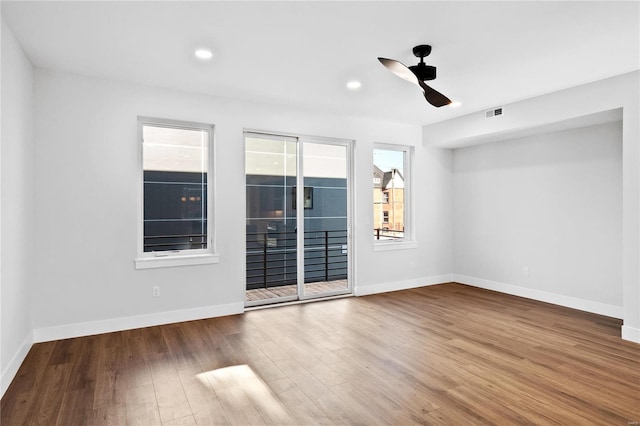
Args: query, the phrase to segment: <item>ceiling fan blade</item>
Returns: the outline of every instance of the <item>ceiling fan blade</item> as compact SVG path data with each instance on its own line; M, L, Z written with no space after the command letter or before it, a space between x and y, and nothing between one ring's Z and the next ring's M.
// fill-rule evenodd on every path
M378 57L378 59L385 67L398 76L416 85L420 85L418 79L414 73L410 69L400 62L395 60L384 58Z
M423 89L426 100L432 105L436 107L440 107L448 105L453 102L448 98L439 92L430 87L423 82L419 80L418 81L419 86Z
M453 102L442 94L427 85L416 76L410 69L400 62L395 60L378 57L378 60L388 69L398 76L408 81L421 87L424 93L426 100L432 105L436 107L440 107L451 104Z

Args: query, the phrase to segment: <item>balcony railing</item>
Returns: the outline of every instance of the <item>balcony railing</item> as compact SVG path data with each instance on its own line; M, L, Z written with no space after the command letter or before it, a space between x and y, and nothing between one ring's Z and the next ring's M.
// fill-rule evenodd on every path
M184 250L203 249L207 248L207 234L186 234L184 235L156 235L144 236L144 252L161 251Z
M247 233L246 246L247 250L246 261L246 280L247 290L294 284L297 282L297 232L280 232L266 231L268 232ZM305 231L304 236L304 269L305 283L329 281L346 279L348 267L347 256L347 230L333 230L331 231Z
M394 230L382 228L374 228L374 238L377 240L386 240L399 239L404 238L404 230Z

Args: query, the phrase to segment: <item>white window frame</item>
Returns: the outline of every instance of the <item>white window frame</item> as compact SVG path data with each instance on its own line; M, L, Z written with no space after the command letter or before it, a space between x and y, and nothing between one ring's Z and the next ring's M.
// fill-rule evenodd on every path
M138 185L139 189L138 204L138 217L137 224L138 228L137 249L137 256L134 261L135 269L143 269L219 263L219 256L216 251L215 236L215 225L214 198L215 193L214 156L215 147L214 130L214 125L201 123L138 116ZM144 179L143 156L143 126L149 126L191 130L203 130L208 133L207 160L207 248L158 252L144 252Z
M412 182L413 178L412 169L412 165L414 161L414 147L408 145L404 145L383 143L374 143L373 150L386 150L404 152L404 158L403 170L404 186L404 237L396 240L378 240L373 237L373 247L374 251L381 251L417 248L417 242L415 238L415 228L413 222L413 217L415 217L413 210L413 197ZM370 212L372 218L371 223L373 223L373 208ZM372 161L372 168L374 164Z

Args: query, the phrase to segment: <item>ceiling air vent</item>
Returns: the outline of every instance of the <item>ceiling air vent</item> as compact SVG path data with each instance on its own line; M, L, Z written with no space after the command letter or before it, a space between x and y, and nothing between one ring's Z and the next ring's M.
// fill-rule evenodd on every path
M503 115L503 107L500 107L496 108L488 110L485 111L485 118L487 119Z

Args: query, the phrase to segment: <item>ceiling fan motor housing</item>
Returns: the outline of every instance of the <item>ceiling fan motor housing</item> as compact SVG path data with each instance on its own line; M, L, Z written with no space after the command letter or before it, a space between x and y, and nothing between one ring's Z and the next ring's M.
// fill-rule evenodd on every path
M436 77L436 67L427 65L422 62L417 65L408 67L416 76L419 80L423 81L434 80Z
M430 45L418 45L413 48L413 54L420 59L419 65L408 67L416 76L419 80L424 81L432 80L436 78L436 68L432 66L429 66L424 63L424 58L430 54L432 49Z

